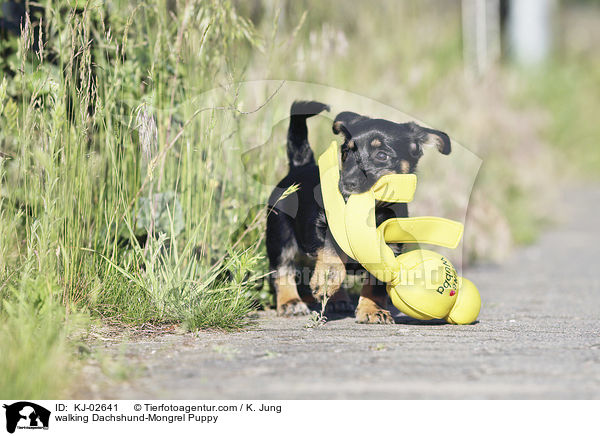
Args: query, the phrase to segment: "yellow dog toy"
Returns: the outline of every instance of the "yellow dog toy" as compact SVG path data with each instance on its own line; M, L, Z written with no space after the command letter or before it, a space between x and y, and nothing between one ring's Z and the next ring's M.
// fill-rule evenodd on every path
M360 263L370 273L378 279L387 283L387 291L394 305L402 312L414 318L425 320L442 318L453 324L470 324L476 320L480 310L481 302L479 292L472 282L457 275L456 270L446 258L430 250L413 250L396 257L387 243L421 243L456 248L462 236L463 227L461 223L438 217L393 218L387 220L376 228L375 207L377 201L409 203L413 200L417 179L415 174L394 174L382 176L367 192L350 195L346 204L338 188L340 175L337 144L335 140L318 160L323 201L329 227L336 242L346 254Z

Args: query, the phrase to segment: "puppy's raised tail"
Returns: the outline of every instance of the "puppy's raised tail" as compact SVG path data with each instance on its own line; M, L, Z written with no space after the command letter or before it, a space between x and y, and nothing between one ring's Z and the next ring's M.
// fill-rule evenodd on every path
M329 105L314 101L296 101L291 105L290 114L290 121L287 139L287 152L290 169L300 167L315 162L313 153L308 140L308 132L306 119L318 114L324 110L330 111Z

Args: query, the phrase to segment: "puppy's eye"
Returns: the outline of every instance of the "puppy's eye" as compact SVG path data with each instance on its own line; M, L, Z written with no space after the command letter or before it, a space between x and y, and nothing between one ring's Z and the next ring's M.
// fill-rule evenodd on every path
M386 161L389 159L389 155L386 153L382 151L380 151L375 154L375 158L380 161Z

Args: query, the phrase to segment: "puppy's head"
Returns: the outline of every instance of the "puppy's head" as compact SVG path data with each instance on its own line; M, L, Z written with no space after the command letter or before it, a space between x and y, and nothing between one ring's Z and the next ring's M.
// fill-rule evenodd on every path
M344 142L341 149L342 157L342 168L339 187L342 194L346 197L352 194L366 192L382 176L388 174L405 174L414 172L424 149L434 147L441 153L447 155L451 150L450 140L447 134L439 131L422 127L412 122L400 124L381 119L373 119L351 112L342 112L335 118L332 131L336 134L343 134Z

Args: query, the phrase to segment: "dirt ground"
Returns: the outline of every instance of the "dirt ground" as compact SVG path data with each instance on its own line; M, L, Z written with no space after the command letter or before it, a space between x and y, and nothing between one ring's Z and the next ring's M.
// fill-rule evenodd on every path
M351 318L332 320L321 328L306 329L307 318L282 319L269 312L260 313L255 328L239 333L212 332L159 334L125 341L99 337L92 347L96 359L89 359L74 397L78 398L261 399L436 399L456 398L525 399L579 399L600 398L600 208L600 186L569 188L560 207L565 216L563 222L542 236L536 244L519 250L503 266L478 266L465 271L465 276L476 283L482 295L483 307L477 324L468 326L447 325L437 322L420 322L398 315L395 325L359 325Z

